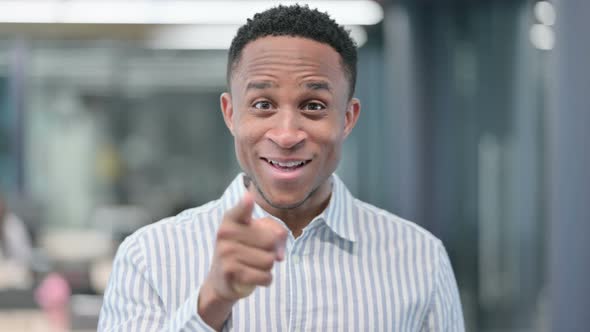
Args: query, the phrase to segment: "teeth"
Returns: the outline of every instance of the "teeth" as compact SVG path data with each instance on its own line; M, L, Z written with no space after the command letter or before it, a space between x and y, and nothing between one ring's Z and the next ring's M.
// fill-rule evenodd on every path
M299 161L281 162L276 161L272 160L267 160L272 164L281 167L290 168L299 166L304 164L306 162L304 161Z

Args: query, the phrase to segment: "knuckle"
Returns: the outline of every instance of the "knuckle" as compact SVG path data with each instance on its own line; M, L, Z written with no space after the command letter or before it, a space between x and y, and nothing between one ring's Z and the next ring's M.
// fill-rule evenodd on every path
M261 260L262 269L267 270L271 270L274 265L274 257L271 255L266 255L268 256L262 259Z
M282 241L286 237L286 233L281 226L281 231L274 230L266 227L261 229L261 230L257 232L259 239L258 243L260 247L269 250L273 249L278 241Z
M287 230L282 227L281 227L276 230L276 236L281 240L283 240L287 238L288 234Z
M273 234L274 237L281 238L286 238L288 234L288 233L287 229L273 220L271 219L265 218L263 223L262 223L264 227L268 232Z
M217 239L220 240L231 238L234 232L233 231L231 228L225 225L221 225L217 233Z
M272 282L273 277L271 273L266 273L262 280L261 279L261 284L264 286L270 286Z
M235 247L230 244L222 243L221 242L218 246L219 256L223 258L225 258L233 256L235 252L236 252Z
M271 252L270 251L274 250L275 246L275 240L274 240L271 238L266 238L260 241L260 248L265 249L263 250Z

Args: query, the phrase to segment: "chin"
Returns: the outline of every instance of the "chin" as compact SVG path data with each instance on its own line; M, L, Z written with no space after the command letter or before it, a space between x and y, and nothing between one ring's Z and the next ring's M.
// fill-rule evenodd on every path
M258 192L265 202L273 208L285 210L286 209L294 209L299 207L305 203L312 195L314 191L308 192L294 192L297 190L293 190L283 189L277 190L277 188L270 188L270 190L266 190L265 188L255 184L256 188Z
M272 207L278 209L294 209L299 207L304 204L307 199L309 195L302 197L277 197L273 195L268 195L263 192L261 194L266 202Z

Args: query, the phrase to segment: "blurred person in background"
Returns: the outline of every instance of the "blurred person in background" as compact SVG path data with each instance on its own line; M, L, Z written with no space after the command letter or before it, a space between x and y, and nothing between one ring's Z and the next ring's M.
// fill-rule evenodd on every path
M32 255L32 248L31 239L24 223L21 219L9 210L6 202L0 193L0 289L7 288L29 288L32 283L32 276L30 272L30 267Z
M30 263L32 254L32 246L31 239L25 224L18 216L11 212L1 194L0 195L0 260L13 261L27 267Z
M463 317L455 279L446 251L440 240L415 224L355 199L334 172L339 162L342 144L354 127L360 113L360 101L353 97L356 77L357 50L347 31L324 13L297 5L276 7L256 15L240 28L230 47L227 71L229 91L221 95L221 109L226 124L234 138L237 159L244 173L238 175L220 199L143 228L126 239L118 249L100 316L99 331L193 331L232 330L266 331L289 330L336 331L348 329L359 331L464 331Z

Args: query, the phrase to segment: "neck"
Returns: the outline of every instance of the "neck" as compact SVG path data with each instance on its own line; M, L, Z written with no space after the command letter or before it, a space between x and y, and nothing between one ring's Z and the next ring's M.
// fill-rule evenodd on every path
M302 234L304 228L317 216L323 212L328 205L330 200L330 192L319 204L306 207L307 204L303 204L302 206L295 209L276 209L271 207L267 211L284 222L290 230L295 238Z
M283 221L296 239L301 234L303 230L313 219L324 211L328 205L331 197L332 189L332 181L328 180L308 196L302 204L294 208L282 208L274 206L265 199L262 196L253 185L246 186L254 193L256 199L256 203L262 207L267 212Z

